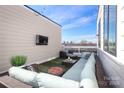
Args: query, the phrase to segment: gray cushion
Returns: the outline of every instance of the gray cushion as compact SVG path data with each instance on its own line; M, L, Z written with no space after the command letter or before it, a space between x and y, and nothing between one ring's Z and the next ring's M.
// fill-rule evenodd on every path
M68 79L74 80L80 82L80 76L81 72L83 69L87 60L86 60L83 58L81 58L78 62L71 67L62 77Z

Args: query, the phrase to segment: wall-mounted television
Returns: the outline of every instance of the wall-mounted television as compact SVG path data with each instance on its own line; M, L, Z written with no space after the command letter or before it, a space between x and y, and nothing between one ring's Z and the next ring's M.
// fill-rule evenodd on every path
M47 36L37 35L36 36L36 45L48 45L48 37Z

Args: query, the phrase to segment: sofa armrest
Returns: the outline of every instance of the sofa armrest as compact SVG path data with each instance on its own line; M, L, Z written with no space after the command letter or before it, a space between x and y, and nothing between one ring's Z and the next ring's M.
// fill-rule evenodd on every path
M9 73L10 77L14 78L20 81L30 85L34 87L38 87L36 80L36 78L34 77L36 77L38 73L32 71L26 70L22 68L18 67L12 67L9 69Z
M41 73L37 75L36 79L39 86L40 87L53 88L79 88L79 82L72 80L67 79L60 77L45 73Z

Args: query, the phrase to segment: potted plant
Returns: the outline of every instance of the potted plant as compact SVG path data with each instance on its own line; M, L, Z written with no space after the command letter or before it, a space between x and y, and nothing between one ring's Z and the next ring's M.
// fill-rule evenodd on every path
M27 57L25 56L15 56L11 58L11 62L12 66L21 66L25 64L27 60Z

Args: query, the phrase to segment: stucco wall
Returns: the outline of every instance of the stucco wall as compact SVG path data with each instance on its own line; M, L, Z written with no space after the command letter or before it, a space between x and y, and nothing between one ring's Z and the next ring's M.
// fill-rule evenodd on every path
M117 58L121 60L124 60L124 5L118 5L117 8ZM123 63L124 63L124 62L123 61Z
M0 6L0 72L2 72L6 70L11 67L10 60L11 57L17 55L24 55L28 57L27 64L29 64L33 62L42 62L45 60L50 59L59 55L59 52L61 48L61 27L58 25L39 15L28 9L23 6ZM37 34L49 37L48 38L48 45L41 45L39 46L35 44L36 34Z

